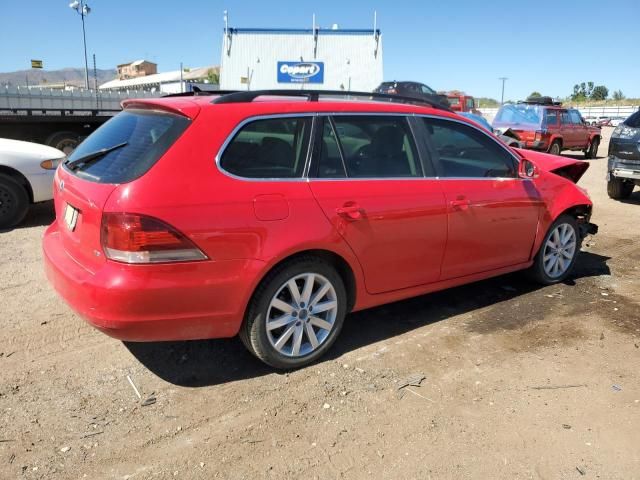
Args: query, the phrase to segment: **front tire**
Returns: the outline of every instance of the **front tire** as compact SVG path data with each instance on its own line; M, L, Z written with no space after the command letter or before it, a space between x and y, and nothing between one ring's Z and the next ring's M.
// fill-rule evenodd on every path
M20 223L25 217L28 211L29 205L29 197L28 193L24 187L12 177L6 175L0 174L0 229L10 228Z
M331 347L341 330L347 311L348 300L343 280L331 264L314 257L301 257L274 269L261 283L254 293L241 328L240 337L246 347L258 358L272 367L280 369L293 369L302 367L315 361Z
M598 150L600 141L599 138L594 138L589 144L588 148L585 152L585 158L588 159L596 159L597 157Z
M613 199L619 200L628 198L632 193L634 188L634 184L630 182L626 182L619 178L611 178L607 183L607 192L609 197Z
M530 268L529 273L533 280L544 285L549 285L561 282L570 275L580 250L582 240L580 236L577 220L573 217L568 215L561 215L550 227Z

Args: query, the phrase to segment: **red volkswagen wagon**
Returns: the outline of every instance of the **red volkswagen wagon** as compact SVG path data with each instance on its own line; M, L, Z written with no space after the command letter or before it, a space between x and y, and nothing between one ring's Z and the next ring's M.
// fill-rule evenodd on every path
M346 313L526 268L535 280L549 285L570 275L584 236L597 230L589 221L592 204L585 191L575 185L589 164L538 152L510 149L479 126L453 113L399 97L367 93L364 101L314 91L258 91L126 101L123 111L88 137L55 173L55 220L42 239L48 278L67 303L91 324L115 338L131 341L206 339L239 335L253 354L276 368L294 368L310 363L327 351L339 335Z

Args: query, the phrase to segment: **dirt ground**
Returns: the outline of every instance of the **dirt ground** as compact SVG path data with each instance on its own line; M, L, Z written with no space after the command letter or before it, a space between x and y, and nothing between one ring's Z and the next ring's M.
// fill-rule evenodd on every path
M589 190L596 206L593 219L601 231L584 246L574 280L542 289L514 274L350 315L331 354L319 364L291 373L275 373L248 354L237 339L179 343L127 344L109 338L84 324L53 292L44 277L39 240L52 216L50 204L35 207L25 225L0 236L0 478L229 479L345 478L424 479L640 479L640 247L640 191L625 203L609 200L605 188L607 140L580 184ZM414 373L426 377L419 386L397 388ZM130 377L142 395L140 401L126 377ZM151 396L156 403L142 405Z

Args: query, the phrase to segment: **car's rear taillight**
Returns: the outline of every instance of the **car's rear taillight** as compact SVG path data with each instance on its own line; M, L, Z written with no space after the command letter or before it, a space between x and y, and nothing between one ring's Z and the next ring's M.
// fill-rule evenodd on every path
M157 219L143 215L127 213L104 213L102 218L101 241L103 249L107 258L121 262L135 264L197 261L207 259L206 255L189 239L172 227Z

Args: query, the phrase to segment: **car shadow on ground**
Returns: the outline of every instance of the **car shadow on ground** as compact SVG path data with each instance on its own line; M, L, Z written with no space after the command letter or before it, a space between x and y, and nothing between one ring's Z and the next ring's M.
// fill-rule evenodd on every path
M489 306L498 304L538 290L544 287L530 281L519 272L495 278L354 313L347 317L342 331L336 342L320 362L335 360L346 353L368 345L400 335L427 325ZM131 354L155 375L172 384L189 387L205 387L278 373L252 356L238 339L228 339L175 342L155 342L145 343L123 342ZM608 257L582 251L573 275L565 284L572 285L580 278L609 275Z
M621 203L637 205L640 205L640 190L637 190L631 194L631 196L625 199L619 200Z
M12 228L0 230L0 233L9 232L14 230L33 227L46 226L50 225L55 218L55 211L53 201L48 201L39 203L31 205L26 217L20 224Z

